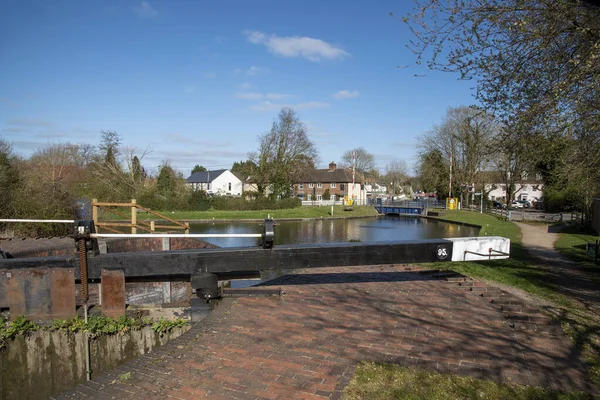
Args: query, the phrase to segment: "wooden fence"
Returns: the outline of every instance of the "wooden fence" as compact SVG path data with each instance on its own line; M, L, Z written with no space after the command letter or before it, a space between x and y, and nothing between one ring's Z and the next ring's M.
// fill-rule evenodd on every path
M118 203L100 202L96 199L92 199L92 218L99 233L101 228L114 233L124 233L116 228L130 228L132 234L137 234L138 229L150 233L154 233L157 229L170 230L182 230L189 235L189 224L180 222L163 215L150 209L137 204L136 200L132 199L130 203ZM105 214L112 214L128 221L127 222L105 221L100 221L101 210ZM159 217L158 221L152 220L148 222L142 221L138 221L138 213L141 211ZM167 225L163 224L164 220L173 225ZM119 208L126 208L124 212L119 210Z

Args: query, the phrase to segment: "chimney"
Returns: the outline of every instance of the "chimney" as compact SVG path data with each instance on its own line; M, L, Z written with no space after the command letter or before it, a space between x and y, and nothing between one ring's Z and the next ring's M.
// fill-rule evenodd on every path
M332 161L329 165L329 172L332 172L336 170L336 166L335 162Z

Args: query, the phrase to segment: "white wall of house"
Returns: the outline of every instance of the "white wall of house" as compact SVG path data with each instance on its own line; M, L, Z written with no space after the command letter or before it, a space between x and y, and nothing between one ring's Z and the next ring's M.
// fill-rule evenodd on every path
M543 196L543 183L516 183L515 185L516 191L514 195L514 199L519 200L532 200L541 199ZM485 192L489 191L488 196L488 200L496 200L500 201L506 199L506 188L504 184L485 184Z
M238 196L242 195L243 185L242 183L231 171L227 170L213 180L210 184L207 193L219 195L227 195Z
M361 204L366 202L367 195L367 191L363 189L361 191L361 184L359 183L349 183L348 182L346 191L348 199L354 199L357 203Z

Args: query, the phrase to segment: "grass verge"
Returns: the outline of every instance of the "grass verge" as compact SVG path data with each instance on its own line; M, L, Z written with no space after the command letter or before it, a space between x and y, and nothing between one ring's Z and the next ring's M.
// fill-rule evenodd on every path
M222 210L196 211L156 211L172 219L184 222L187 221L218 220L241 220L245 219L264 220L269 216L274 219L306 219L335 218L376 217L379 213L371 206L353 206L351 210L346 210L344 206L334 206L333 215L331 213L331 206L300 207L289 209L265 210L230 211ZM123 220L127 218L105 211L101 211L101 220ZM159 220L162 219L150 213L139 212L138 216L138 220Z
M189 211L159 212L173 219L185 221L221 219L231 220L248 219L257 219L264 220L269 215L275 219L300 218L298 219L313 218L327 218L331 217L338 218L377 216L377 212L373 207L367 206L354 206L352 211L345 211L343 206L334 206L333 217L331 214L331 206L326 206L320 207L317 206L313 207L300 207L291 209L269 210L228 211L219 210L201 211ZM158 218L148 213L148 219L156 219ZM145 214L140 214L139 218L145 219Z
M558 251L565 256L572 259L587 264L585 266L594 267L593 260L593 256L587 255L586 252L586 243L595 243L600 237L588 232L582 232L576 224L572 226L569 226L561 231L557 240L554 245L557 251ZM596 269L600 270L596 265Z
M509 259L501 260L443 263L428 264L428 267L444 270L451 270L471 277L493 281L520 289L552 303L554 307L547 309L560 323L566 335L570 337L573 343L573 352L583 355L590 368L590 376L595 382L600 384L600 317L584 309L579 299L566 295L562 288L560 278L541 265L539 260L532 257L521 244L521 232L517 225L494 216L465 211L453 211L446 214L442 219L479 225L483 228L479 231L481 236L502 236L511 239L511 254ZM555 245L560 252L568 257L578 257L581 243L590 237L577 232L566 231ZM599 279L588 265L581 265L580 269L589 275L590 280Z
M516 400L524 399L531 400L577 400L592 399L591 395L583 393L562 393L543 388L498 383L491 381L440 373L416 368L411 368L367 362L362 362L357 368L349 385L345 388L343 398L347 400L359 399L364 400L405 399L418 400L474 399L503 400L507 399Z
M492 215L466 211L451 211L442 216L444 220L473 224L481 226L480 236L501 236L511 240L511 254L509 259L502 260L482 261L456 262L427 264L428 267L444 270L451 270L475 278L490 280L520 289L532 294L549 300L565 307L574 307L571 301L566 297L558 292L558 286L548 278L546 271L537 267L535 262L523 247L521 241L521 232L518 226L513 223Z

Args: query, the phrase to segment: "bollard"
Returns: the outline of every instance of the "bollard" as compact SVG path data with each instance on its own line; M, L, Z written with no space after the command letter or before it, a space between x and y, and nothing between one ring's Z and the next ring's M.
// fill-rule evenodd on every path
M192 322L198 322L207 317L214 308L216 299L221 298L221 292L218 283L218 278L216 274L202 272L196 273L191 276L191 287L194 294L190 300L191 310L191 318Z
M273 247L274 239L274 225L275 225L273 220L269 218L270 219L265 219L263 226L263 228L262 245L263 249L270 249Z

